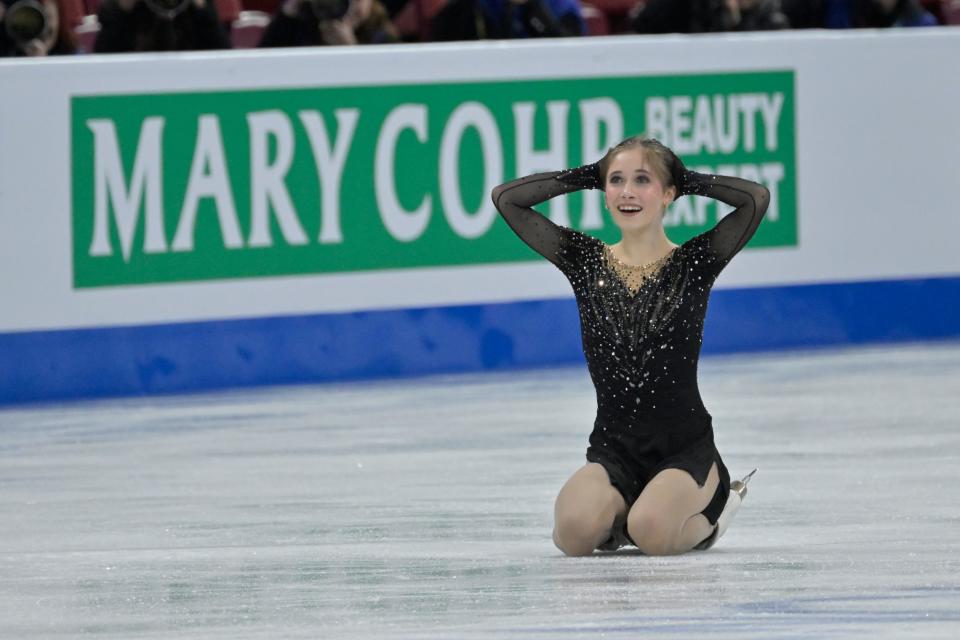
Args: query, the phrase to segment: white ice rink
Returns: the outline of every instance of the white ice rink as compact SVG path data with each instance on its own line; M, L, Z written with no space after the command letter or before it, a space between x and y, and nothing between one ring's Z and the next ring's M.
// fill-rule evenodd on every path
M194 396L110 401L0 410L0 637L7 638L641 638L960 638L960 344L705 359L701 364L701 390L714 418L718 446L734 476L759 467L742 511L714 550L656 559L628 552L577 559L564 558L551 544L552 502L563 481L582 462L594 406L590 382L581 368L403 381L258 390Z

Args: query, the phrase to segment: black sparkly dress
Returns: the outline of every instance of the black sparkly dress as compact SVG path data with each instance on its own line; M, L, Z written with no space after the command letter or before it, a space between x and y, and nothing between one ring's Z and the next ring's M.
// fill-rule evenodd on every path
M636 288L623 278L623 270L602 241L554 223L530 207L582 187L559 180L560 171L527 176L496 188L492 197L503 218L525 243L556 265L570 281L578 304L584 352L597 397L597 415L586 456L588 461L602 464L629 507L652 477L666 468L684 469L703 487L712 463L717 463L721 482L707 518L714 524L729 492L730 477L714 444L711 418L702 401L697 384L697 366L709 293L720 271L753 235L766 209L769 195L763 186L736 178L687 173L681 193L695 193L720 200L737 208L710 230L691 239L663 258Z

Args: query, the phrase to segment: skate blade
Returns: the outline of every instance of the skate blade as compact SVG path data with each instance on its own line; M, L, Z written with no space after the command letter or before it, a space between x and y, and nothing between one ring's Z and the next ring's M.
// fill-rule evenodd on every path
M758 469L755 468L742 479L733 481L730 486L731 490L739 496L741 500L744 498L747 492L747 485Z

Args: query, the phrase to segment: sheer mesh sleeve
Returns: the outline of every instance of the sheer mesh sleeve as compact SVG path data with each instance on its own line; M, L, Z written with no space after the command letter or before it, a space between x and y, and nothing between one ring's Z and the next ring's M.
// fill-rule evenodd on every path
M699 195L715 199L736 208L726 216L712 229L702 235L711 251L721 264L725 264L746 245L756 231L768 207L770 196L769 191L760 184L734 177L710 175L693 172L687 172L684 176L680 191L684 195Z
M562 256L563 244L571 230L557 225L531 207L557 196L582 189L584 185L562 181L557 177L570 172L546 172L532 175L503 184L495 188L492 193L493 202L503 218L511 228L527 245L562 269Z

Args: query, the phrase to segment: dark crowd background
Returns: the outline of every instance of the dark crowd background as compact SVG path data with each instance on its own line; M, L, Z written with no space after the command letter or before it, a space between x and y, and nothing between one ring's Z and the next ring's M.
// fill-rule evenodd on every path
M695 33L796 29L906 28L960 24L960 1L956 0L0 0L0 56L36 56L90 53L172 51L262 47L333 46L464 40L595 36L636 33L640 34Z

